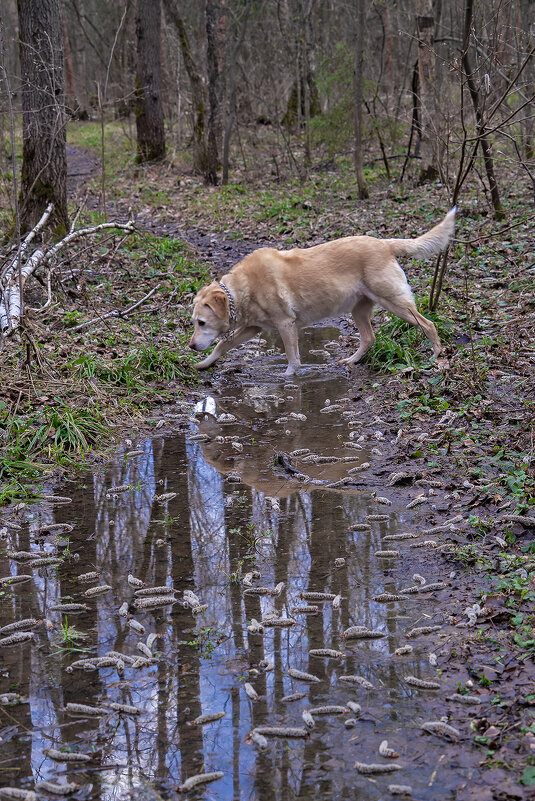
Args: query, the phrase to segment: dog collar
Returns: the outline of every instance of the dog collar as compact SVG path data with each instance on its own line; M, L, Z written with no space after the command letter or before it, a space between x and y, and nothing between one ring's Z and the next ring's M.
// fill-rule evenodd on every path
M220 339L226 340L230 339L233 335L235 330L237 321L235 305L234 299L229 289L224 283L220 281L219 284L225 293L228 299L229 303L229 330L220 336Z

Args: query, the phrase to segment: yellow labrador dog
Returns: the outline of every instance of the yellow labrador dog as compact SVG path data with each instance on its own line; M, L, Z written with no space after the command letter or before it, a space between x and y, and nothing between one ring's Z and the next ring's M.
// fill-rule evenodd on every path
M375 340L370 320L373 308L376 304L404 320L419 327L431 343L434 357L441 353L441 345L434 324L419 313L404 272L396 260L396 256L409 256L422 259L436 254L447 246L454 232L456 208L453 208L438 225L416 239L378 239L367 236L351 236L308 248L280 251L270 248L261 248L248 255L232 268L223 281L212 283L198 292L194 301L193 313L194 333L189 344L194 351L205 351L216 339L220 340L211 354L197 364L197 369L207 369L230 349L247 341L262 330L277 330L282 338L288 362L285 375L292 375L299 367L298 329L331 316L351 312L360 334L360 342L357 352L341 361L350 367L359 361Z

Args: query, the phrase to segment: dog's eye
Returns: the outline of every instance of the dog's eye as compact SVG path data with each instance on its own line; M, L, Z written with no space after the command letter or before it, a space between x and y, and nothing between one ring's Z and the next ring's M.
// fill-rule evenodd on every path
M198 325L201 327L205 325L205 321L201 320L198 320Z

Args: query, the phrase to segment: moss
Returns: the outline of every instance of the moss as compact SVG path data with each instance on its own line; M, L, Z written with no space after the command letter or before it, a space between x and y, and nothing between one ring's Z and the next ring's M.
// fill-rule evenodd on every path
M35 198L44 200L48 202L53 201L55 193L55 189L53 184L41 181L36 181L33 186L32 192Z
M64 221L59 221L58 221L52 230L52 236L54 241L58 241L62 239L67 235L68 231L67 226Z

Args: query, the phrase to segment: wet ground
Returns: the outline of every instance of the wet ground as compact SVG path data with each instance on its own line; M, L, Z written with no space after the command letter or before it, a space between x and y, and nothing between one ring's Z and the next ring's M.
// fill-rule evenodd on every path
M309 330L303 374L290 382L283 378L284 360L274 351L253 368L256 344L250 345L244 371L215 396L215 414L186 419L177 412L173 434L127 442L112 464L63 490L72 502L51 501L17 516L2 530L1 576L30 575L30 580L1 588L0 626L30 618L37 620L33 639L0 648L0 694L0 750L0 785L32 790L40 781L73 782L74 798L101 799L176 797L176 788L196 773L222 771L221 779L193 793L213 800L390 799L389 785L409 785L416 799L455 799L479 777L482 754L473 744L470 720L482 706L446 699L460 689L467 692L466 672L442 678L435 657L456 631L443 601L457 577L445 569L429 540L441 543L444 533L427 533L447 506L442 487L389 485L389 475L404 468L389 462L390 443L396 437L380 414L363 422L362 409L369 409L371 399L359 396L359 378L342 378L328 368L338 329ZM157 609L138 609L130 574L148 587L174 587L176 602ZM249 732L261 726L297 727L305 737L268 736L267 747L250 741ZM313 714L314 728L306 728L302 711L328 705L342 707L341 713ZM420 725L443 718L459 733L427 734ZM376 639L343 639L344 630L359 625L379 633ZM355 762L401 767L396 772L364 774L355 770ZM31 566L21 552L62 558L58 564ZM87 762L56 761L47 749L90 756ZM421 590L387 602L376 596L416 586ZM69 712L68 703L99 707L96 714ZM81 612L55 610L60 603L86 604ZM204 725L193 721L210 713L224 713L220 719ZM276 589L280 594L247 594L248 586ZM379 746L385 739L399 757L381 756ZM440 625L433 633L409 635L411 628ZM305 592L329 593L328 600L306 600ZM342 656L313 656L314 649L341 651ZM111 709L110 701L136 707L139 712ZM437 683L437 688L415 687L410 678ZM292 668L313 675L317 680L292 678ZM478 686L470 690L484 705L489 699ZM84 594L98 584L110 586L99 595ZM252 619L264 623L264 633L250 631ZM184 603L184 591L192 591L200 603ZM359 676L372 686L345 681L344 676ZM446 587L426 591L426 584L444 580ZM426 502L407 509L409 502L424 493ZM396 649L411 644L412 652L396 656ZM304 613L297 607L317 605L317 612ZM78 577L94 571L99 575L85 582ZM295 692L304 695L298 700L282 700ZM304 448L310 454L287 456Z

